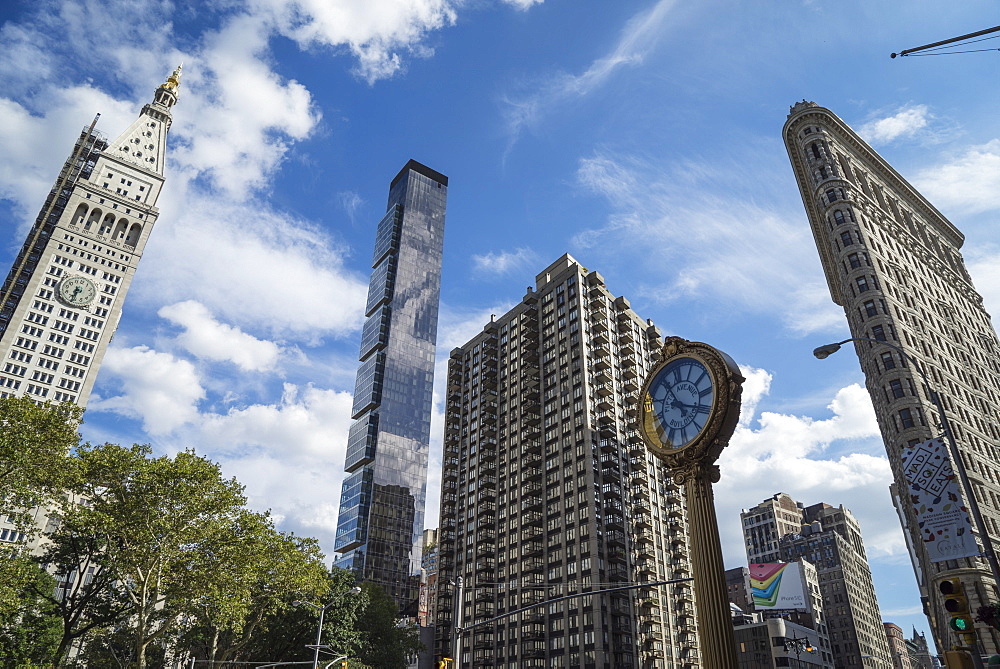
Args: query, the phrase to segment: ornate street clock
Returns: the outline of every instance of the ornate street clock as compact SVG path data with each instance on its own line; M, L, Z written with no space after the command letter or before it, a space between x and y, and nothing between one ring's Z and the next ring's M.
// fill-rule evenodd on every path
M648 448L670 467L677 468L689 463L709 464L715 461L728 443L738 421L743 379L735 362L726 354L706 344L688 341L678 337L668 337L661 350L661 358L648 375L640 396L641 426Z
M704 343L688 341L678 337L667 337L662 347L659 361L648 374L639 397L641 430L648 449L672 471L676 481L685 487L692 567L698 616L699 644L703 667L735 667L737 663L712 486L720 477L719 467L714 464L734 432L739 416L743 379L735 362L726 354Z

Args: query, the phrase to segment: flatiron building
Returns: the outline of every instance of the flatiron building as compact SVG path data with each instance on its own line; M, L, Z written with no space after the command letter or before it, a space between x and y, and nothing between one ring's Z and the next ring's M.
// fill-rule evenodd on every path
M913 365L882 341L900 348L920 364L943 401L972 489L985 518L986 535L977 535L978 543L989 542L1000 552L1000 367L1000 344L980 294L976 291L961 255L964 235L833 112L804 100L792 106L782 133L834 303L843 307L852 337L868 339L854 343L894 475L892 491L935 640L941 650L959 642L949 629L938 584L945 576L962 578L973 610L999 597L986 560L979 557L930 562L910 504L900 456L902 448L941 435L941 419ZM986 625L977 625L980 647L987 655L1000 651L1000 631Z

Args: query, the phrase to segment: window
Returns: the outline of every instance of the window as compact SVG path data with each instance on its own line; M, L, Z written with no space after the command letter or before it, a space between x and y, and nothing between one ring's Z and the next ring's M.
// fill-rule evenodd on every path
M902 398L904 395L904 390L901 382L898 378L890 381L890 392L894 398Z
M833 215L836 224L839 225L845 223L845 219L843 211L839 210L835 210Z
M872 337L880 341L885 341L886 339L883 325L877 325L872 328Z
M810 145L810 147L812 154L815 159L821 159L822 157L819 148L818 142L815 142Z
M892 352L885 352L881 354L881 357L883 368L887 371L896 367L895 361Z
M861 261L859 257L858 253L852 253L848 255L848 260L851 268L857 268L861 267Z
M854 244L854 242L850 231L844 231L840 236L843 247L849 246Z
M875 303L873 300L869 300L864 303L864 310L866 315L870 317L877 315L877 311Z
M899 416L901 424L904 429L914 427L914 421L911 410L908 408L904 408L899 411Z

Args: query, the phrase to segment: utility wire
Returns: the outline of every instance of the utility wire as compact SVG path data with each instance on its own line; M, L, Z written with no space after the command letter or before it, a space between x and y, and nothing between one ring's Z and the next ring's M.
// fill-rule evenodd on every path
M991 51L1000 51L1000 48L992 49L982 49L963 51L950 51L934 53L922 53L906 54L906 57L924 57L942 55L951 55L969 53L973 53Z

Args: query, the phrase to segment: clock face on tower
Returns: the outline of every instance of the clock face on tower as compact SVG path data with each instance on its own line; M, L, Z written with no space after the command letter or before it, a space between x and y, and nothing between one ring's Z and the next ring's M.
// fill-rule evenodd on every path
M66 278L61 281L58 287L58 294L61 300L72 306L81 307L85 306L91 303L96 295L96 286L87 278L80 276L72 276Z
M716 393L712 375L701 361L693 357L681 356L671 360L658 371L649 383L643 401L644 425L649 439L665 450L680 450L693 442L702 432L713 412Z

